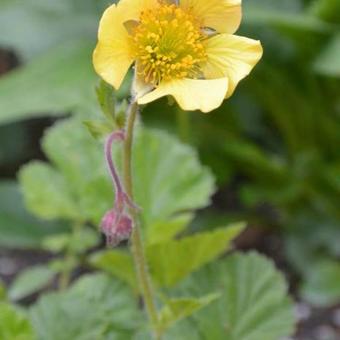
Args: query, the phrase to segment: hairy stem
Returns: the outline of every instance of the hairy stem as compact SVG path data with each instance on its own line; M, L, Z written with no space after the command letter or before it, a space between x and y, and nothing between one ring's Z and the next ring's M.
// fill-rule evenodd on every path
M161 338L158 325L158 315L154 297L153 291L145 257L141 234L140 227L136 210L130 208L130 213L133 220L133 224L134 226L131 238L131 248L134 260L137 276L146 310L154 331L155 339L159 340ZM138 105L134 100L129 107L127 118L126 131L124 146L123 162L124 184L127 195L133 200L133 189L131 164L132 154L133 132L135 120L138 110Z
M105 148L104 150L108 168L112 178L116 193L116 196L122 195L123 191L119 177L119 176L113 162L111 149L112 147L112 143L116 140L124 140L124 133L121 131L115 131L109 135L105 144Z

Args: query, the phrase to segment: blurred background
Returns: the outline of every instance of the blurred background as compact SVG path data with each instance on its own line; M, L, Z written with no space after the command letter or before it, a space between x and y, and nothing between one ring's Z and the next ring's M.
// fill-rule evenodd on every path
M244 0L244 20L238 34L261 40L264 48L264 57L250 77L241 82L234 96L215 112L209 114L181 112L175 105L169 106L165 98L143 109L142 120L148 126L156 126L178 135L180 139L198 149L201 161L212 170L217 180L218 189L209 208L200 211L195 220L195 229L212 227L220 220L245 220L250 225L236 242L239 249L256 249L272 258L288 280L291 294L295 299L299 326L295 339L340 340L340 101L340 0ZM31 215L24 206L16 172L28 161L45 158L40 146L40 140L46 128L61 118L76 114L81 115L86 119L99 114L94 89L98 81L91 64L91 54L96 42L96 29L102 12L110 3L106 0L0 0L0 279L9 287L17 275L29 267L48 261L53 255L42 246L44 238L66 227L58 222L46 222ZM13 299L28 304L37 298L34 288L23 293L15 289ZM130 77L116 96L121 99L128 95ZM75 276L83 268L77 268ZM47 272L39 274L49 277Z

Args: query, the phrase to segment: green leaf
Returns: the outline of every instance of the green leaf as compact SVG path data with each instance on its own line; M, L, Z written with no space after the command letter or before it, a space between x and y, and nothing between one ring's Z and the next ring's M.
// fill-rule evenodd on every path
M91 64L91 53L93 46L93 42L83 41L78 41L56 47L47 54L40 57L34 60L27 65L19 68L0 78L0 124L12 122L21 119L48 115L61 115L68 111L85 107L95 102L93 88L96 82L96 77Z
M20 273L15 279L10 288L8 293L11 300L19 300L28 296L42 289L48 285L51 281L56 273L55 271L46 266L38 265L40 266L34 266L27 269Z
M184 228L191 218L190 211L206 206L214 189L213 178L210 172L201 166L196 153L191 147L183 145L176 139L166 133L153 129L139 128L136 132L133 153L133 161L134 189L137 204L142 208L141 217L146 235L146 239L154 242L171 238ZM57 170L59 185L53 189L54 193L46 192L46 188L52 186L49 176L41 176L38 172L34 163L25 167L20 177L23 187L27 205L38 215L47 218L67 218L71 219L80 218L98 224L105 212L111 208L114 196L111 180L105 165L102 146L89 135L77 118L73 118L58 123L48 131L43 140L43 149ZM121 143L116 143L113 152L117 165L121 164ZM57 202L51 201L50 194L58 198ZM38 167L40 172L52 172L47 168L43 171ZM177 169L180 165L181 171Z
M7 181L5 182L0 182L0 245L9 248L35 248L39 247L44 237L50 235L58 230L62 231L66 228L60 224L53 224L40 221L29 214L24 207L22 197L18 187L16 183L11 181Z
M76 202L73 198L66 181L55 169L45 163L39 161L35 161L21 168L19 175L19 179L25 196L25 202L29 210L38 216L45 219L65 218L72 219L82 219L82 217L79 213Z
M113 129L113 125L110 126L107 121L93 120L84 120L83 123L90 133L95 139L99 139L108 135Z
M177 234L185 228L192 221L194 217L194 213L181 213L170 218L166 221L156 222L151 225L148 229L148 244L162 243L168 240L172 239L173 236Z
M47 294L42 297L31 309L31 318L33 326L37 333L39 339L59 340L72 339L82 340L105 339L116 339L120 340L131 339L134 332L140 324L143 314L139 312L134 298L128 288L122 283L118 281L112 280L102 274L88 275L81 279L67 291L63 292Z
M313 64L314 70L318 73L326 76L335 77L340 77L340 60L339 56L340 52L340 34L336 34L327 45L317 57Z
M104 271L119 278L130 285L136 292L138 289L135 273L133 261L131 255L125 251L119 250L108 250L94 253L89 259L90 264L96 268Z
M104 0L58 0L57 2L52 0L21 0L0 0L0 31L7 33L0 36L0 44L15 50L19 53L20 59L30 60L54 47L62 44L66 42L71 42L75 43L85 36L90 40L95 41L98 21L103 10L109 4ZM15 21L20 24L14 25Z
M190 328L198 331L202 340L276 340L292 334L294 329L293 305L287 294L287 286L283 277L269 260L258 254L253 252L247 254L237 253L208 266L188 279L182 286L180 290L184 295L190 292L191 295L199 296L214 291L218 291L222 294L219 299L197 313L186 324L185 330L190 334ZM189 336L188 339L195 339Z
M101 80L99 85L96 88L97 98L100 106L107 120L107 121L112 123L114 122L116 101L114 94L114 90L111 85L107 84L105 81Z
M99 244L99 233L95 230L83 227L81 227L72 234L69 240L69 250L70 248L73 253L76 253L81 254L94 247Z
M172 240L158 244L150 245L146 248L146 252L151 273L155 281L161 286L172 286L185 277L202 266L215 259L225 251L230 248L232 240L244 229L244 223L239 223L225 228L217 229L211 232L199 233L177 240Z
M99 233L93 230L86 227L79 227L79 230L77 230L72 233L66 234L68 233L53 235L44 239L42 246L46 250L57 253L62 251L68 249L72 251L72 253L76 253L80 254L83 253L97 245L99 242Z
M70 235L69 233L61 233L63 234L58 234L47 237L43 240L42 244L42 248L53 253L57 253L61 252L66 249L69 243Z
M3 340L34 340L35 338L32 328L26 316L23 312L12 305L6 303L0 302L0 338Z
M326 307L330 305L336 304L340 299L340 289L339 285L340 279L340 265L338 261L328 259L318 262L314 262L312 268L309 269L305 278L304 279L301 291L303 298L313 305L320 307Z
M173 299L167 300L164 306L159 313L159 320L161 329L165 330L169 328L177 322L190 316L202 308L206 306L219 297L219 294L210 294L200 298L185 298Z
M162 235L163 231L160 226L175 217L179 220L182 213L186 214L191 211L207 206L210 202L210 197L214 190L214 180L210 171L199 163L198 156L195 150L189 146L180 143L177 139L170 135L161 131L142 128L136 136L133 153L134 187L135 197L137 204L141 206L143 210L141 215L146 234L146 240L165 239ZM170 239L186 226L182 224L180 227L174 228L171 233L171 230L165 226L164 231L167 239ZM182 221L189 217L183 215Z

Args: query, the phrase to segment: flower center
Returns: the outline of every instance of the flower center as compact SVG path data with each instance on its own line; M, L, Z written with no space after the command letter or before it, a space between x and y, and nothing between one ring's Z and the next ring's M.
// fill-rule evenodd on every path
M186 77L197 78L201 76L199 69L199 64L206 60L206 54L202 41L205 37L204 33L201 31L199 23L192 15L173 4L170 5L162 4L158 8L141 12L139 24L136 26L132 35L134 53L135 53L137 72L143 78L146 83L157 85L163 80L178 79Z

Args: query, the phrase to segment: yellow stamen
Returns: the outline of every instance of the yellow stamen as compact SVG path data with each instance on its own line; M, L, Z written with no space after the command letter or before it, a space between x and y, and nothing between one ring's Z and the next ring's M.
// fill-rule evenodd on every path
M148 83L157 85L163 80L178 79L186 77L196 78L200 75L198 65L207 59L202 40L206 37L200 28L199 22L192 15L173 4L162 4L154 9L142 11L139 22L131 36L133 49L137 63L139 75Z

